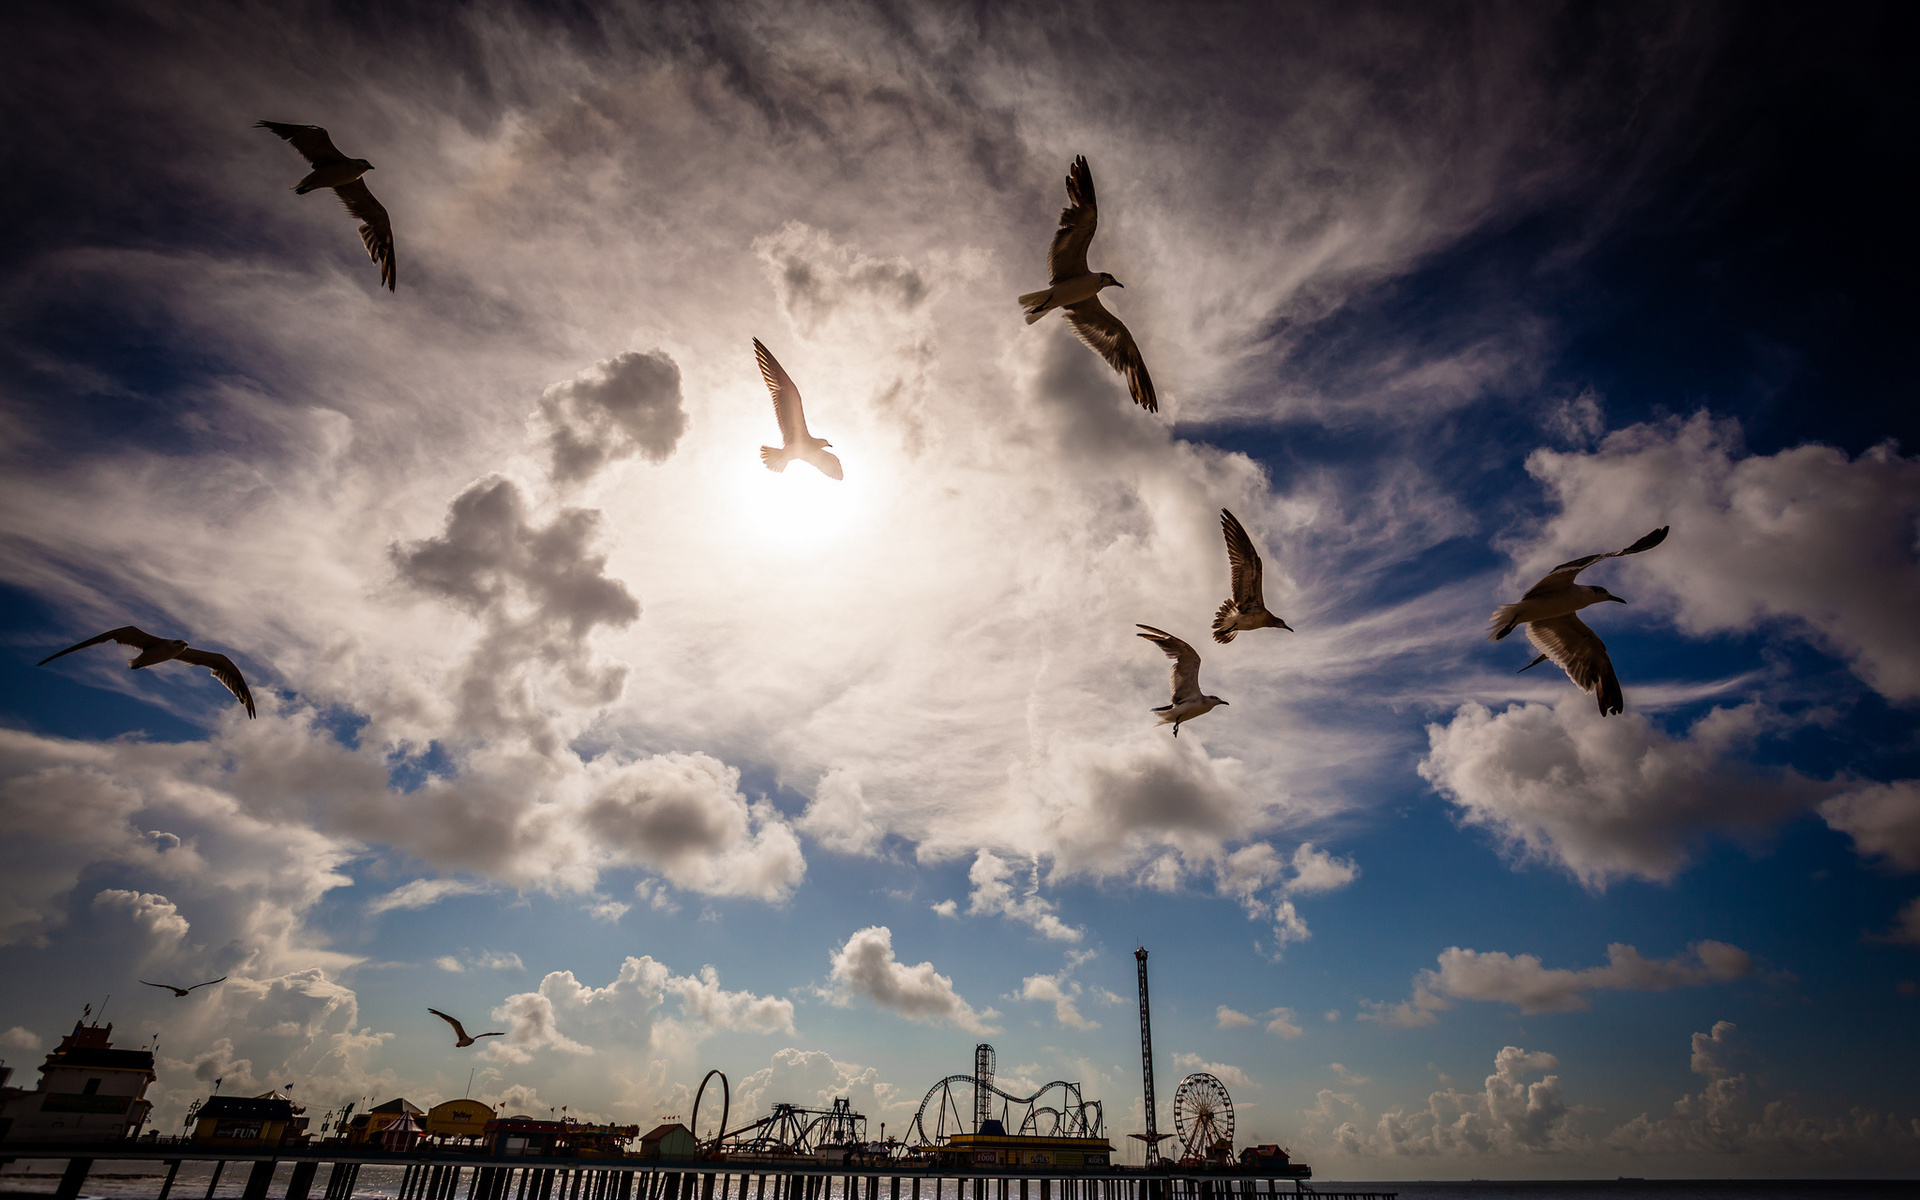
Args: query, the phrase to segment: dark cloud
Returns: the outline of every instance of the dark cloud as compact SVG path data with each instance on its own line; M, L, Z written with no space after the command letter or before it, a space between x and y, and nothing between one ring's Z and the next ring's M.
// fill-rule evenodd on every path
M577 482L593 475L610 462L639 454L656 465L671 456L687 426L679 368L667 353L657 350L644 353L631 351L603 361L571 380L549 386L540 401L540 413L548 428L547 441L556 482Z

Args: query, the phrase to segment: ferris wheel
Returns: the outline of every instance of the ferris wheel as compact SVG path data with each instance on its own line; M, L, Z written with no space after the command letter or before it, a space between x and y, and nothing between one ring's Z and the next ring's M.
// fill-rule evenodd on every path
M1186 1161L1203 1160L1222 1152L1230 1156L1234 1132L1234 1112L1229 1094L1223 1083L1211 1073L1199 1072L1188 1075L1180 1084L1174 1096L1173 1113L1182 1159Z

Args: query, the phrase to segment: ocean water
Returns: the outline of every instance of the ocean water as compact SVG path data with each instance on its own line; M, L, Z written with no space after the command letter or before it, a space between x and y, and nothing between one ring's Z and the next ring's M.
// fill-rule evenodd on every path
M1846 1180L1630 1180L1386 1182L1324 1181L1308 1185L1318 1194L1353 1192L1396 1193L1403 1200L1664 1200L1877 1200L1881 1197L1920 1200L1920 1180L1880 1181ZM102 1162L88 1180L81 1196L95 1200L154 1200L165 1175L164 1163ZM169 1200L237 1200L243 1191L251 1164L230 1163L211 1194L212 1163L187 1162L182 1165ZM53 1195L65 1163L15 1163L0 1174L0 1196ZM364 1165L355 1192L356 1200L394 1200L404 1168ZM281 1163L268 1196L283 1197L292 1164ZM329 1167L323 1164L310 1192L311 1200L322 1197ZM827 1200L845 1200L836 1179Z

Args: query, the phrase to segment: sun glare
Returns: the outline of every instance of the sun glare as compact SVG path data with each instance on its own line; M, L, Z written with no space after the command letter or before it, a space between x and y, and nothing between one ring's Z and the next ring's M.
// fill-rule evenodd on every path
M734 469L733 494L740 521L768 547L810 552L831 545L850 532L857 524L873 489L875 464L870 461L849 466L846 480L831 480L807 463L793 463L783 472L769 471L755 459L747 459Z

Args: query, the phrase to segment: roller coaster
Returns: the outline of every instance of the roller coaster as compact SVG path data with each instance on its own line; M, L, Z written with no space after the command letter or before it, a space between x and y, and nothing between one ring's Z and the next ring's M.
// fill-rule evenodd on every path
M996 1086L992 1080L994 1059L992 1048L984 1044L976 1048L976 1069L974 1075L953 1075L940 1080L927 1092L908 1127L909 1145L941 1145L955 1134L979 1132L992 1119L997 1097L1001 1129L1023 1136L1093 1138L1104 1137L1104 1111L1100 1102L1083 1100L1079 1082L1051 1081L1028 1096L1017 1096ZM970 1088L972 1103L964 1108L954 1095L957 1088ZM1023 1106L1016 1126L1014 1118L1016 1105Z

